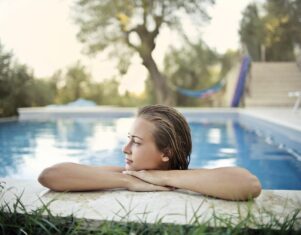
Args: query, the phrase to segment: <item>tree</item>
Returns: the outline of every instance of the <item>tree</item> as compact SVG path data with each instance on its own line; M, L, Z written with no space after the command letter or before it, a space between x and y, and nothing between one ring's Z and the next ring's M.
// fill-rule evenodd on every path
M94 100L97 104L102 105L118 105L120 100L120 97L118 91L119 84L117 80L115 79L107 79L99 83L94 82L89 83L88 90L88 91L90 91L85 94L84 98Z
M43 106L51 104L53 104L57 91L55 82L51 80L43 79L38 79L34 78L36 79L32 79L26 84L25 88L27 93L27 99L31 102L27 105L29 106Z
M9 79L11 75L12 54L5 51L4 52L4 48L0 42L0 100L2 100L8 96L11 89L10 87L9 80Z
M85 66L80 63L81 62L76 62L76 63L69 67L67 70L65 75L61 75L63 74L58 72L53 76L58 80L62 81L64 83L63 87L59 90L58 98L57 99L58 103L64 103L73 101L77 99L85 97L86 93L88 93L90 82L91 77L90 75L86 70Z
M265 25L266 35L265 41L266 49L266 57L268 61L274 60L277 61L290 61L294 60L294 44L300 44L301 25L300 16L301 11L300 4L300 0L268 0L264 6L266 11L266 14L263 19ZM299 6L299 9L294 7Z
M3 47L0 42L0 116L9 116L17 114L17 108L29 106L31 101L28 96L29 92L26 87L33 78L33 74L29 70L27 66L16 63L18 62L13 61L13 57L12 53L5 52Z
M289 11L290 17L289 17L291 28L292 33L294 42L301 47L301 18L300 20L301 12L301 2L300 0L296 0L292 2L291 6L291 10Z
M152 53L156 46L156 39L160 31L164 26L181 31L181 15L192 18L197 24L209 18L204 9L204 5L208 3L213 3L213 0L192 0L188 1L176 0L107 0L100 1L94 0L78 0L76 7L77 16L76 20L80 27L80 31L78 35L80 41L86 44L88 48L87 53L94 54L107 48L109 48L112 54L119 58L119 66L124 74L129 64L130 56L137 52L140 57L143 64L149 72L153 86L155 87L156 99L157 103L172 104L172 99L171 92L167 84L165 76L159 70L157 65L152 55Z
M265 59L268 61L290 61L294 60L294 49L295 45L301 46L301 23L300 19L301 11L301 0L267 0L265 4L261 7L263 11L262 17L259 14L258 6L254 4L249 5L244 12L240 27L240 33L241 41L245 43L252 58L255 61L260 60L260 53L261 47L265 48Z
M246 8L243 13L243 17L240 24L240 28L239 32L241 40L245 45L247 48L248 52L254 61L260 61L261 59L261 49L264 44L264 24L261 17L260 18L258 6L253 3L249 5Z

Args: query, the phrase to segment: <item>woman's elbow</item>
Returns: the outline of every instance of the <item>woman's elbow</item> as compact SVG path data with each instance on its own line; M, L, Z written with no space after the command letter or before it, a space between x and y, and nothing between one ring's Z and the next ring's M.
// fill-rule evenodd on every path
M246 185L244 196L245 194L244 198L245 200L249 200L258 197L260 194L262 189L261 186L260 182L257 177L249 172L247 172L245 179L245 187Z
M253 175L252 176L253 179L251 181L251 194L252 198L255 198L259 196L262 190L261 184L257 177Z
M58 170L55 166L44 169L41 173L38 178L39 183L45 187L46 187L52 190L57 191L62 191L62 190L59 185L58 182L60 182L59 177L59 168Z
M241 199L245 200L249 200L257 197L260 195L262 188L261 189L261 184L257 177L251 173L246 169L242 168L238 168L240 173L240 176L238 177L240 180L240 182L245 182L243 183L244 187L243 192L241 196Z

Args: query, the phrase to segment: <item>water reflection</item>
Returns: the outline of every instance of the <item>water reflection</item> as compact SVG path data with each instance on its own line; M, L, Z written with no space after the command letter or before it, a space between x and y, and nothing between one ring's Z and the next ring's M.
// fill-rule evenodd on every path
M63 120L40 122L18 122L0 123L0 177L7 177L27 179L36 178L43 169L56 163L68 161L90 164L112 164L119 165L123 164L123 155L120 147L125 144L128 131L132 118L122 119L106 121L99 121L95 119Z
M221 129L217 128L211 128L208 130L207 137L208 143L216 144L220 144L221 140Z
M236 157L237 153L238 153L236 149L234 148L220 148L218 154L218 156L223 157Z
M224 159L209 161L207 161L206 165L203 167L210 169L220 167L231 167L236 166L236 159L234 158L230 159Z

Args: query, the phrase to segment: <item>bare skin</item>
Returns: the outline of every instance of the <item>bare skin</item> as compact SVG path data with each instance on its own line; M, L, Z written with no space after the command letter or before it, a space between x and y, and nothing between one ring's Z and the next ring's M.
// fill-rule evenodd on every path
M125 153L125 167L107 166L90 166L72 163L61 163L45 169L40 175L38 180L44 186L56 191L84 191L114 189L118 188L133 191L167 191L173 188L177 188L189 190L210 196L228 200L246 200L257 197L261 191L261 186L259 180L247 170L236 167L227 167L211 169L181 170L166 170L168 159L164 154L157 149L153 138L154 124L141 118L137 118L129 134L129 141L122 151Z
M134 176L146 182L157 185L179 188L201 193L201 194L219 198L229 200L247 200L259 196L261 190L261 186L256 176L253 175L248 171L242 168L234 167L220 167L222 168L208 169L182 170L160 171L125 171L124 174Z
M73 163L61 163L45 169L40 175L38 181L44 186L55 191L87 191L100 190L121 188L122 189L127 189L131 191L166 191L171 189L164 187L148 183L133 176L127 175L121 173L125 168L112 166L99 167L84 165Z

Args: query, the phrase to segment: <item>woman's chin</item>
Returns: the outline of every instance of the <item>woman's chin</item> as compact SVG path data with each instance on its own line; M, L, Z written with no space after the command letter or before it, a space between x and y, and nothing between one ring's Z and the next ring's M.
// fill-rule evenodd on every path
M130 171L135 171L134 167L128 164L125 165L125 170Z

